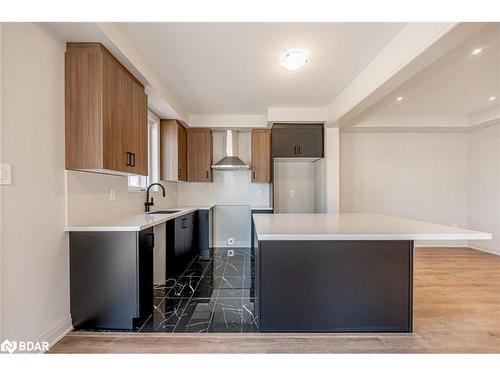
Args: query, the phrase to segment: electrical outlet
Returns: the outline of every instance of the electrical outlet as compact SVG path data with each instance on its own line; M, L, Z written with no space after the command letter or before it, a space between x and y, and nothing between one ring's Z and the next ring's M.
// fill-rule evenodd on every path
M227 251L227 256L230 257L234 257L234 250L232 249L228 250Z
M12 181L11 180L11 165L9 164L0 163L0 185L11 185Z
M290 190L290 196L291 198L295 197L295 191L294 190Z
M229 237L228 236L227 241L228 246L234 246L235 244L235 238L233 237Z
M109 188L109 200L112 201L116 200L116 189L114 188Z

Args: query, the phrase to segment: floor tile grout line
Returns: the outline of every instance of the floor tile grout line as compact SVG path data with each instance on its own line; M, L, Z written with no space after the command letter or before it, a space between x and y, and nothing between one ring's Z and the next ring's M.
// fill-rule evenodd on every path
M217 288L217 295L215 299L210 318L208 327L207 328L207 332L209 332L211 327L215 310L218 300L220 292L220 288ZM226 258L224 270L222 274L224 277L226 272L227 267L228 259Z
M148 322L150 318L152 319L156 310L158 310L160 305L164 302L170 292L177 284L177 280L180 279L189 268L199 256L197 256L199 255L195 256L188 266L181 275L177 279L176 277L176 281L174 285L169 291L162 299L159 304L155 308L148 318L149 319L146 319L142 326L139 328L138 332L140 332L147 322ZM154 326L153 329L154 331Z
M183 316L184 312L188 306L193 296L193 295L191 295L182 312L180 317L177 322L172 332L175 332L179 323ZM201 279L205 274L207 270L210 263L210 261L209 261L203 272L202 276L198 282L198 283L194 289L193 294L196 290L201 281ZM212 260L212 257L211 258ZM189 270L189 267L188 268Z

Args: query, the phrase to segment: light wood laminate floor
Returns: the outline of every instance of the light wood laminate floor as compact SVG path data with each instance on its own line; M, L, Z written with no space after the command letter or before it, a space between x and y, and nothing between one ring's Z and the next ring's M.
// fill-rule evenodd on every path
M263 334L257 333L227 334L117 333L91 333L71 332L51 349L50 353L344 353L382 353L391 352L422 353L500 353L500 256L464 248L419 248L414 251L414 333L410 334Z

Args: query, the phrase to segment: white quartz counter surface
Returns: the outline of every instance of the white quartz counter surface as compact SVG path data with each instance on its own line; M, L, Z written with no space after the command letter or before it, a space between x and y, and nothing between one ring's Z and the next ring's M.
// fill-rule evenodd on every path
M152 213L147 214L145 213L134 215L126 216L122 218L98 221L81 225L68 226L66 229L67 232L78 231L127 231L140 231L195 211L198 210L206 210L211 208L214 206L198 206L194 207L177 207L165 209L159 209L152 208ZM154 211L168 211L178 210L179 212L171 214L155 214Z
M258 240L262 241L277 240L289 240L293 241L302 240L488 240L492 238L492 234L454 227L428 223L390 216L374 214L259 214L253 216Z

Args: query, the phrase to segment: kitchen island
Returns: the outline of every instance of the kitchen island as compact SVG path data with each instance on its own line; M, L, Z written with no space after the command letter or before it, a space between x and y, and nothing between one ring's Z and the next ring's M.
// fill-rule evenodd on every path
M413 308L413 249L415 240L490 240L492 234L376 214L261 214L252 216L255 230L255 310L261 332L412 332Z

